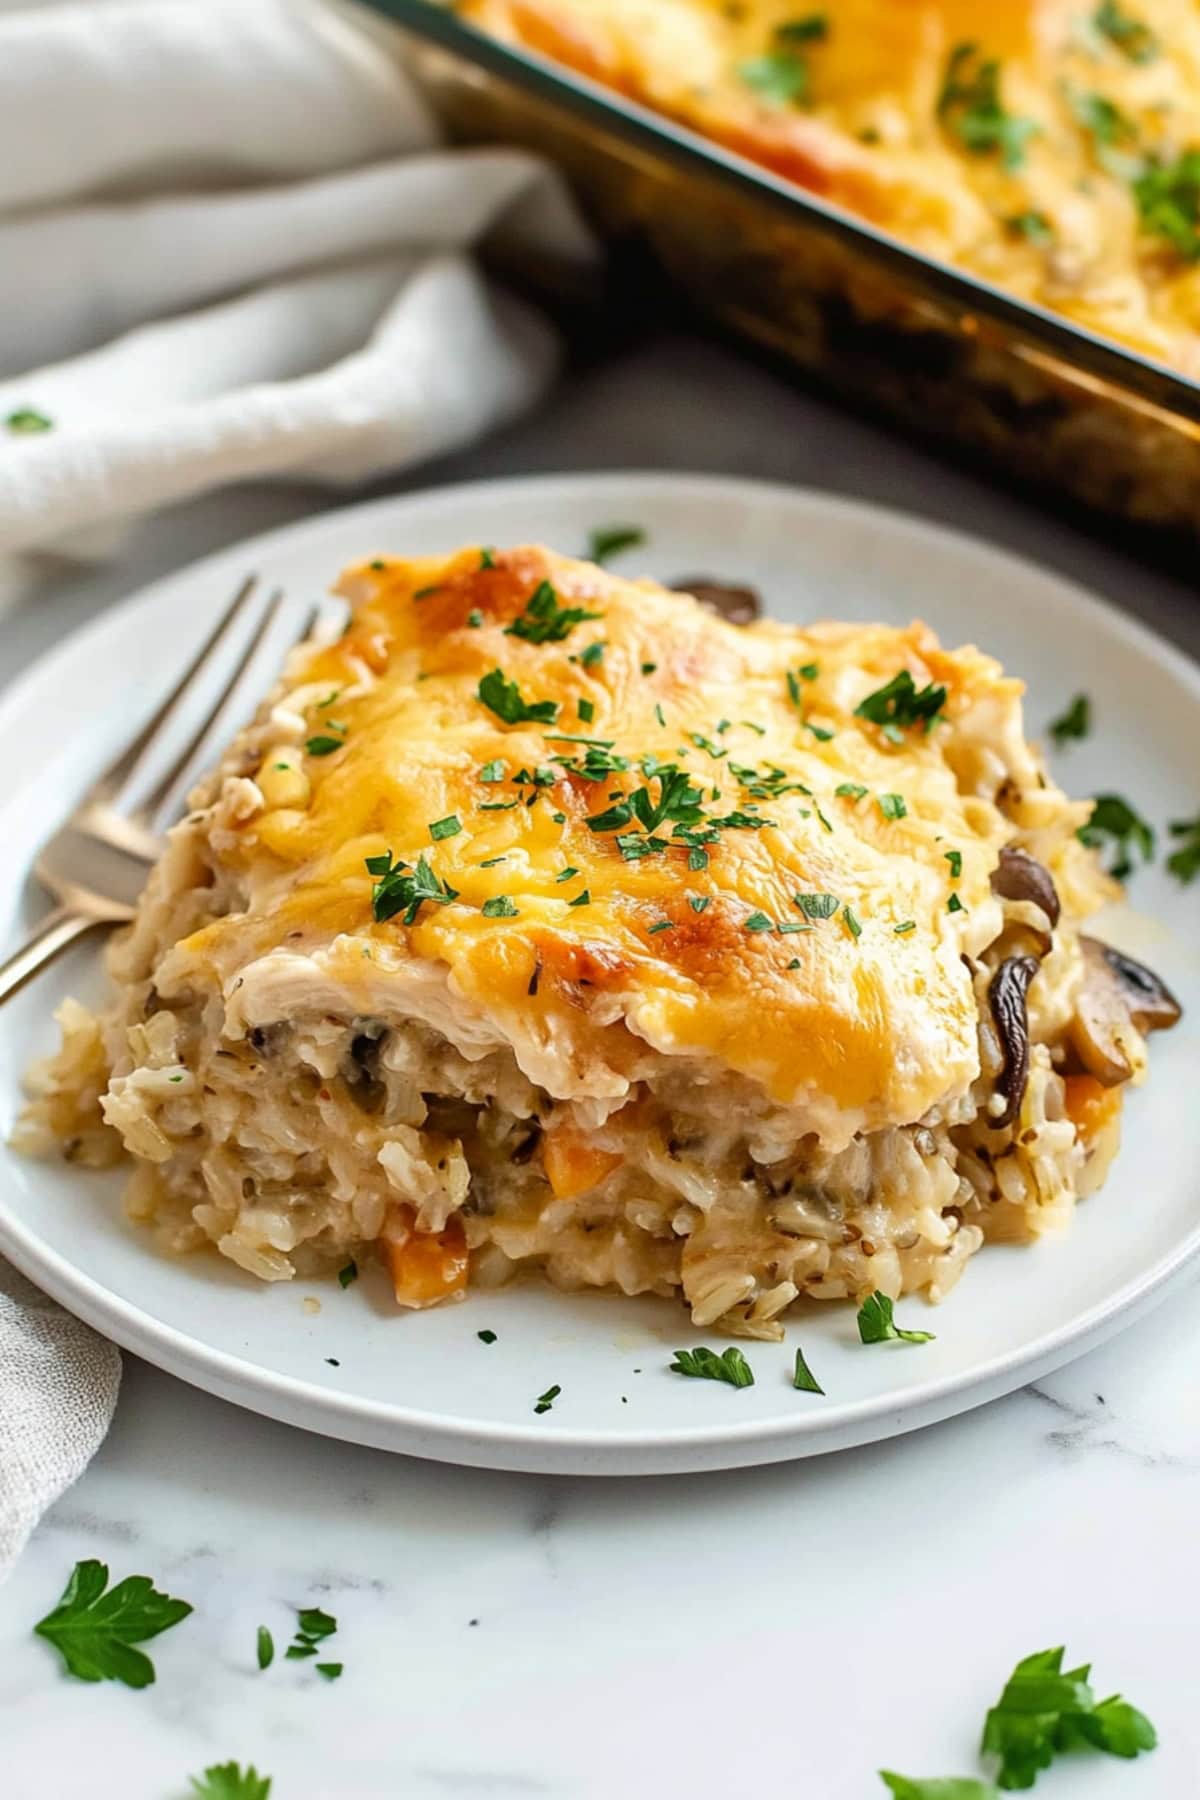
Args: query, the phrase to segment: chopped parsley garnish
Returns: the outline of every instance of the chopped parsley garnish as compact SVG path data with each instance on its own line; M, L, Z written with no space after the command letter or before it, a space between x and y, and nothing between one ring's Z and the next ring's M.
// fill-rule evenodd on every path
M880 1770L879 1775L895 1800L997 1800L996 1791L991 1783L968 1777L956 1778L909 1778L888 1770Z
M484 917L514 918L519 916L519 910L509 896L499 896L487 899L484 903L481 910Z
M826 727L819 726L806 719L802 721L803 726L820 742L826 742L832 740L835 735L834 731Z
M701 914L711 905L711 896L690 895L688 899L688 904L695 914Z
M768 932L775 930L774 921L761 911L755 911L746 918L743 923L746 930L753 933Z
M666 721L663 709L661 703L656 703L654 709L654 715L660 727L666 729Z
M1134 122L1111 100L1101 93L1068 90L1067 100L1076 121L1091 138L1093 152L1101 165L1118 178L1133 178L1143 173L1141 161L1131 161L1129 152L1136 144L1138 134Z
M372 906L375 919L381 923L404 911L404 924L410 927L415 921L423 903L447 904L459 897L458 893L434 873L423 854L419 857L415 870L402 861L393 863L391 850L380 855L365 859L368 872L376 877L372 890Z
M900 730L923 722L928 732L941 712L947 696L947 689L942 685L929 684L918 690L909 670L902 670L887 683L867 696L855 709L855 715L878 725L889 740L897 743L901 741Z
M572 866L568 866L555 877L556 884L561 884L573 878L579 873L578 869Z
M314 735L306 740L305 747L307 754L316 757L324 757L344 747L344 738L327 735Z
M357 1280L359 1272L355 1260L351 1259L337 1271L337 1278L340 1286L343 1290Z
M966 149L979 155L999 151L1004 168L1014 170L1023 162L1026 143L1038 128L1033 121L1008 113L1001 100L999 59L983 56L976 42L963 42L951 49L936 112L943 125L956 134Z
M1143 229L1165 239L1182 258L1189 261L1200 259L1200 148L1184 151L1173 163L1155 164L1142 172L1132 184Z
M137 1690L153 1684L156 1672L150 1658L135 1647L184 1620L194 1608L155 1589L149 1576L129 1576L108 1590L109 1570L101 1561L90 1559L77 1562L57 1606L33 1627L60 1652L68 1673L84 1681L116 1680Z
M538 1397L533 1409L536 1414L543 1414L551 1409L555 1400L561 1395L562 1389L559 1384L554 1384Z
M595 705L590 699L580 698L577 702L577 714L582 723L594 723L595 711Z
M429 823L428 828L431 840L438 841L456 836L461 832L462 827L457 815L449 815L441 819Z
M560 705L554 701L525 702L517 683L506 678L501 669L496 668L482 678L478 686L478 698L505 723L516 724L527 722L540 723L553 723L557 717Z
M898 924L894 928L894 935L904 935L910 933L916 929L916 923L912 920L908 920Z
M799 667L798 673L801 678L806 681L812 681L817 679L819 675L819 665L814 662Z
M951 879L957 880L961 878L963 863L961 850L954 849L943 853L944 860L948 862Z
M717 745L712 738L697 732L689 732L688 736L695 747L703 751L714 760L720 760L728 756L728 748Z
M1089 734L1091 726L1091 707L1089 698L1085 693L1076 695L1064 712L1049 723L1048 731L1056 746L1062 749L1069 741L1085 739Z
M264 1626L258 1626L256 1638L256 1653L257 1663L260 1670L265 1670L270 1667L274 1659L275 1651L274 1641L271 1632Z
M688 859L688 867L691 872L703 871L709 867L709 858L707 850L699 846L695 846L690 849Z
M476 1333L478 1339L485 1344L490 1345L497 1341L497 1333L489 1329L483 1329Z
M784 47L743 61L738 67L738 74L746 85L751 88L765 101L773 105L792 105L807 99L809 84L808 64L803 57Z
M824 1391L816 1380L807 1363L801 1348L796 1348L792 1386L796 1390L824 1395Z
M1166 859L1166 866L1169 872L1185 885L1190 883L1200 872L1200 814L1196 819L1189 821L1172 821L1168 828L1171 838L1180 840L1179 844Z
M648 935L652 935L660 933L673 927L674 921L668 919L664 919L657 922L652 926L648 928Z
M861 937L862 927L855 913L848 903L842 907L842 920L851 937L856 940Z
M1089 1664L1064 1672L1062 1646L1029 1656L1018 1663L996 1704L988 1712L983 1732L982 1753L999 1756L998 1783L1002 1789L1030 1788L1058 1754L1087 1746L1128 1760L1157 1746L1157 1734L1149 1719L1117 1694L1097 1703L1089 1683Z
M957 893L952 892L947 902L947 912L954 913L967 910Z
M549 581L541 580L527 603L525 611L505 629L505 633L536 644L564 641L575 625L602 617L600 613L579 607L559 607L557 592Z
M507 801L487 802L480 802L479 810L485 811L500 810L512 810L521 803L517 799L512 799Z
M287 1660L304 1660L319 1654L319 1644L337 1632L337 1620L319 1608L297 1609L297 1629L292 1643L285 1654Z
M495 783L504 780L506 774L507 764L501 759L493 759L482 765L479 771L479 781L486 783Z
M1160 46L1157 37L1148 25L1123 9L1118 0L1101 0L1092 16L1092 22L1097 32L1106 37L1131 61L1138 63L1148 63L1158 55Z
M658 663L651 661L643 661L640 666L640 671L643 676L648 676L656 672L658 667Z
M572 907L582 907L590 904L591 898L589 889L585 889L567 904Z
M907 816L907 806L903 796L895 793L885 793L877 796L880 809L884 817L890 820L899 820Z
M802 966L799 957L793 957L787 966L789 971L797 970Z
M835 790L835 796L849 798L857 800L863 797L869 791L865 785L851 782L843 782Z
M431 596L440 590L441 583L436 583L414 591L413 596L414 601L419 601Z
M861 1342L866 1345L895 1340L916 1343L932 1342L935 1334L902 1329L894 1324L894 1302L886 1295L877 1290L862 1303L856 1316Z
M32 407L23 407L10 412L4 421L6 430L13 435L30 435L43 433L53 429L53 420L47 415Z
M600 565L624 550L642 546L646 541L646 534L642 529L632 526L615 525L606 527L597 527L590 532L588 559Z
M741 1350L735 1346L729 1346L721 1355L704 1346L698 1346L691 1350L681 1349L675 1352L674 1360L669 1365L670 1370L689 1377L724 1382L736 1388L744 1388L754 1385L754 1375Z
M483 623L483 614L477 607L468 613L466 622L468 627L473 629L477 629L481 627Z
M343 1663L325 1662L315 1664L316 1671L326 1679L331 1681L340 1677L344 1667Z
M1084 844L1099 851L1109 842L1116 854L1107 872L1123 881L1134 871L1133 851L1137 849L1143 862L1151 862L1155 848L1155 834L1151 826L1136 813L1130 804L1119 795L1103 794L1096 797L1091 818L1076 834Z
M244 1771L238 1763L231 1761L226 1763L207 1767L201 1776L189 1777L193 1800L269 1800L272 1784L272 1777L260 1776L253 1765L247 1765Z
M482 570L495 568L494 552L492 547L481 547L479 568Z
M841 902L833 894L820 892L798 893L793 895L793 900L798 909L810 920L827 919L833 916Z
M1028 242L1041 246L1049 245L1054 239L1054 232L1050 221L1044 213L1031 209L1010 216L1004 220L1005 227L1016 236L1024 237Z
M590 644L580 653L579 660L583 667L593 667L602 661L606 645L602 640Z

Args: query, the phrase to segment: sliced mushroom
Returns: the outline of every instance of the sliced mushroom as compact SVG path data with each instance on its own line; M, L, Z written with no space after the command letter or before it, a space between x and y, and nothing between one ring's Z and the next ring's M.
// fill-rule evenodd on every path
M1147 967L1114 947L1087 936L1081 936L1085 958L1090 959L1097 952L1123 993L1132 1021L1143 1034L1172 1027L1182 1018L1182 1008L1162 980Z
M1027 1083L1029 1067L1029 1045L1027 1003L1028 990L1041 964L1035 956L1018 955L1006 958L995 971L988 991L989 1005L1003 1051L1004 1064L995 1089L1006 1102L1003 1112L989 1119L991 1127L998 1129L1011 1125L1019 1114Z
M990 885L993 893L999 897L1015 901L1031 901L1044 912L1052 927L1058 924L1060 913L1060 902L1051 876L1044 865L1024 850L1015 846L1006 846L1000 850L998 867L992 872Z
M672 584L674 591L690 594L704 607L734 625L747 625L761 616L762 608L759 594L754 588L719 582L709 577L699 576L692 578L680 578Z

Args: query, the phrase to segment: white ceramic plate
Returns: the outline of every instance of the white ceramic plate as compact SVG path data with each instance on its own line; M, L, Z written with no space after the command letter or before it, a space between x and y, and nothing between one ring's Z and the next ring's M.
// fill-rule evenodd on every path
M168 1262L120 1215L117 1180L1 1154L0 1249L43 1288L125 1347L198 1386L270 1416L333 1436L440 1459L523 1470L621 1474L709 1469L797 1457L896 1434L1000 1395L1093 1345L1160 1299L1200 1246L1200 1114L1196 1041L1186 1025L1154 1040L1152 1077L1126 1108L1126 1143L1106 1188L1079 1210L1070 1236L1032 1248L985 1248L942 1308L905 1301L900 1320L937 1332L932 1345L861 1347L851 1307L819 1307L791 1323L785 1345L746 1345L757 1385L741 1391L668 1373L672 1350L702 1338L669 1302L564 1295L525 1284L429 1314L398 1314L378 1276L341 1291L334 1283L262 1286L214 1254ZM976 639L1029 679L1029 727L1035 734L1080 689L1093 697L1095 736L1057 758L1065 786L1082 794L1113 788L1139 803L1158 827L1199 807L1200 670L1147 631L1058 578L938 527L818 494L724 479L634 473L488 483L372 503L266 536L166 579L66 643L9 692L0 713L0 764L20 787L0 808L0 835L9 869L28 867L37 840L151 705L244 572L252 568L299 596L320 593L344 563L374 552L432 554L468 541L510 543L533 539L582 553L592 527L634 521L648 532L647 546L616 558L617 570L667 578L704 573L757 585L778 618L928 619L950 644ZM1105 922L1110 936L1151 962L1190 1007L1200 1009L1199 897L1154 869L1135 877L1134 903ZM18 1107L21 1068L53 1043L50 1012L64 993L100 993L96 953L77 952L0 1010L0 1087L6 1128ZM827 1397L794 1392L788 1378L795 1343L800 1341ZM27 891L3 925L15 936L41 903ZM563 1392L550 1412L534 1415L534 1399L555 1382Z

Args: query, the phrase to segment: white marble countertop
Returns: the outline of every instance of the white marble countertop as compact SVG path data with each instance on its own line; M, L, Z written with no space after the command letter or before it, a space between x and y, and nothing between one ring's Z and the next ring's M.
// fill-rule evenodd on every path
M1135 1764L1080 1756L1040 1778L1044 1800L1190 1800L1200 1793L1200 1732L1194 1634L1200 1470L1200 1325L1192 1290L1112 1344L1037 1386L961 1419L897 1441L806 1463L713 1476L616 1482L520 1477L423 1464L306 1436L210 1399L129 1358L115 1430L85 1477L49 1514L0 1597L0 1796L15 1800L184 1800L190 1774L233 1757L274 1775L273 1800L432 1800L442 1796L659 1797L871 1800L881 1765L920 1775L974 1773L982 1716L1018 1657L1059 1642L1154 1717L1162 1745ZM627 465L724 469L829 487L947 519L1075 575L1200 654L1200 602L1183 587L705 346L672 340L565 386L542 415L427 477ZM119 1576L142 1571L195 1606L194 1616L151 1646L159 1681L145 1692L70 1682L30 1627L55 1601L75 1560L95 1556ZM51 583L36 601L0 623L0 680L118 594L203 551L325 503L295 489L214 498L145 527L119 569ZM342 1679L330 1684L281 1656L299 1606L320 1604L337 1616ZM265 1674L253 1656L258 1625L271 1628L281 1654Z

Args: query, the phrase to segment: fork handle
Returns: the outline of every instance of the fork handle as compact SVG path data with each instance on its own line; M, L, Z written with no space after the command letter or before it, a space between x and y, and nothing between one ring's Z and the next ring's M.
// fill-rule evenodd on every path
M102 921L82 916L64 907L58 907L49 913L23 947L0 965L0 1003L9 998L32 976L83 934Z

